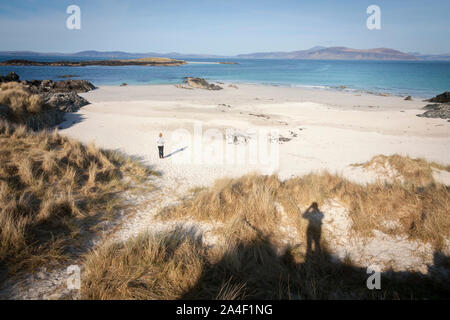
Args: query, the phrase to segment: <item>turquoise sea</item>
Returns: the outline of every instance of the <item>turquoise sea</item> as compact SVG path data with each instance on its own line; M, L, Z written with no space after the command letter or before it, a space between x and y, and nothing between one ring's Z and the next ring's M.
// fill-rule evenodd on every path
M58 76L70 74L80 76L75 79L86 79L97 85L117 85L125 82L129 84L168 84L181 83L186 76L202 77L211 81L218 81L242 83L254 83L287 86L298 86L337 89L341 86L345 86L347 90L354 90L397 95L410 95L427 98L441 93L450 89L450 61L358 61L312 60L239 59L232 58L214 59L191 59L187 58L183 60L193 63L176 67L160 67L126 66L115 67L105 66L71 67L8 66L0 66L0 74L4 75L11 71L17 72L23 80L42 79L62 80ZM0 56L0 60L19 58L42 61L67 60L92 60L92 58L42 57L8 57ZM236 65L210 63L216 61L234 61Z

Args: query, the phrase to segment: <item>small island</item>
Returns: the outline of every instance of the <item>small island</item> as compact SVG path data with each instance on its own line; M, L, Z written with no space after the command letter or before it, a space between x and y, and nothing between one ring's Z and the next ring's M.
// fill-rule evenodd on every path
M72 66L76 67L85 66L127 66L131 65L150 66L177 66L181 65L186 64L186 61L167 58L149 57L150 58L130 59L123 59L101 60L77 61L35 61L23 59L12 59L0 62L0 66Z

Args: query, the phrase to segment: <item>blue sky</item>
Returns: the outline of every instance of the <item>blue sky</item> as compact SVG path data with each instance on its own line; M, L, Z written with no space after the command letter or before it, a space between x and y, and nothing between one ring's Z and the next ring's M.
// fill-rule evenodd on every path
M437 53L450 53L450 0L423 1L409 0L322 0L193 0L189 1L165 0L128 1L124 0L48 0L0 0L0 50L29 50L45 52L73 52L85 50L119 50L131 52L161 52L203 53L231 55L242 53L265 51L290 51L310 48L317 45L326 46L344 46L356 48L388 47L408 52ZM66 7L76 3L81 9L81 30L67 30L66 25ZM366 7L376 3L381 9L381 30L367 30L366 25Z

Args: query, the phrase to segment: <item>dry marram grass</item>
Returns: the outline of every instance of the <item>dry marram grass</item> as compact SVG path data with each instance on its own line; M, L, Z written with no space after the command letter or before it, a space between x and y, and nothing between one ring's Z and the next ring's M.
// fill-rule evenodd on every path
M41 112L43 107L43 103L42 98L38 95L32 94L28 91L26 87L19 83L15 82L9 82L7 83L2 83L0 87L0 104L6 105L9 109L8 115L12 121L18 122L22 121L31 115Z
M282 182L275 176L247 175L237 179L222 179L209 189L193 189L191 198L174 207L167 208L159 214L159 219L170 221L181 219L192 219L213 224L221 240L211 247L204 245L201 238L194 238L189 231L180 229L156 235L147 234L124 243L107 245L88 255L86 261L82 292L83 297L89 299L337 299L400 299L446 297L450 293L447 284L413 273L405 272L384 277L382 290L366 290L367 270L353 265L350 261L339 262L332 258L323 239L320 244L321 250L308 253L303 246L292 246L282 238L291 235L304 240L310 231L305 219L300 218L312 208L320 207L330 199L336 199L348 208L356 232L360 236L369 236L373 229L384 230L383 223L386 219L399 219L402 229L397 231L407 235L411 238L432 243L437 251L450 233L449 188L431 181L426 185L416 185L418 177L423 182L427 173L406 175L403 182L375 183L364 186L352 183L338 176L325 173L311 174Z
M72 139L44 131L37 133L30 132L25 127L12 125L6 122L0 122L0 265L11 272L25 268L33 269L49 259L54 262L62 261L69 255L68 248L76 246L89 231L95 232L96 222L109 218L114 212L117 202L118 192L129 188L129 184L124 182L123 176L144 177L152 172L138 163L117 153L98 149L93 145L85 146Z
M84 265L81 293L83 299L211 299L361 299L435 298L448 296L449 290L445 283L438 283L415 274L403 274L398 278L393 279L383 277L383 286L381 290L368 290L366 286L367 274L366 269L355 267L350 264L333 261L325 249L320 254L308 255L294 247L290 248L281 254L273 249L273 244L256 230L241 225L246 233L245 240L230 235L231 242L224 246L205 247L199 238L192 238L184 229L155 235L143 234L124 243L117 243L106 245L89 254Z
M362 164L354 164L354 166L361 166L367 169L381 170L382 172L389 173L393 179L403 179L404 182L421 186L422 185L427 185L434 182L433 175L433 170L439 170L450 171L450 166L439 164L435 162L429 162L422 158L413 158L396 154L388 156L382 155L377 155L367 162Z
M433 244L436 249L440 249L445 241L450 235L450 205L449 188L432 180L428 185L417 185L406 175L404 184L397 181L391 184L380 182L363 186L349 181L339 176L324 172L320 174L310 174L282 182L275 176L248 175L238 179L227 179L218 181L211 189L198 192L195 196L176 207L171 207L160 213L160 219L168 220L187 217L202 221L214 222L219 221L229 224L237 220L243 220L267 235L274 233L278 228L281 217L274 204L280 203L284 209L283 215L287 225L291 225L296 228L299 235L304 235L305 225L300 218L306 208L315 202L320 206L330 199L335 199L348 208L354 231L363 236L370 236L374 228L389 233L383 222L387 220L398 220L401 226L396 232L407 235L411 239L415 239ZM417 180L417 173L412 173L412 178Z

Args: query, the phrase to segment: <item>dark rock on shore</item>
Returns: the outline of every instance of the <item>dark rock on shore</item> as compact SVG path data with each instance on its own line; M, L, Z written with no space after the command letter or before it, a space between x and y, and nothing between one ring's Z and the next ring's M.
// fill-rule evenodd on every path
M2 82L6 82L19 81L20 77L14 72L10 72L5 76L4 77L0 75L0 83Z
M404 100L409 101L413 100L412 99L412 97L411 96L407 96L407 98L406 96Z
M450 102L450 92L448 91L445 92L432 98L428 100L429 102L446 103Z
M450 119L450 104L445 103L443 104L435 103L437 104L430 104L426 105L423 109L427 111L422 114L418 114L417 116L420 117L433 118Z
M184 80L184 82L188 84L191 87L196 88L200 88L210 90L219 90L223 89L223 88L215 84L211 84L206 81L205 79L201 78L189 77L185 77Z
M81 97L76 93L88 92L96 88L90 81L82 80L73 80L69 79L60 81L44 80L33 80L29 81L25 80L20 82L30 94L35 94L41 96L43 103L43 107L41 112L34 114L23 120L25 125L33 130L37 130L57 125L63 121L65 112L75 112L89 103L85 98ZM20 77L13 72L4 77L0 76L0 82L19 82ZM8 119L9 107L0 105L0 118Z
M95 86L87 80L73 80L69 79L67 80L57 81L55 82L51 80L42 80L22 81L21 83L29 88L31 92L36 94L47 93L70 92L81 93L90 91L96 88Z
M89 104L89 102L74 92L60 92L56 93L46 93L40 95L43 97L44 103L53 108L57 108L62 111L67 112L76 112L82 107Z
M19 82L23 85L27 87L33 94L37 94L51 92L74 92L78 93L91 91L96 88L92 83L86 80L80 80L78 79L74 80L70 79L58 81L46 80L26 80L20 81L20 77L15 72L11 72L4 76L0 75L0 83L5 82Z
M67 112L75 112L85 105L90 104L87 100L79 96L77 93L87 92L96 89L94 85L88 81L84 80L69 80L55 81L49 80L35 80L22 82L22 84L26 85L31 92L35 94L39 94L43 99L45 104L53 108L57 108L62 111Z

